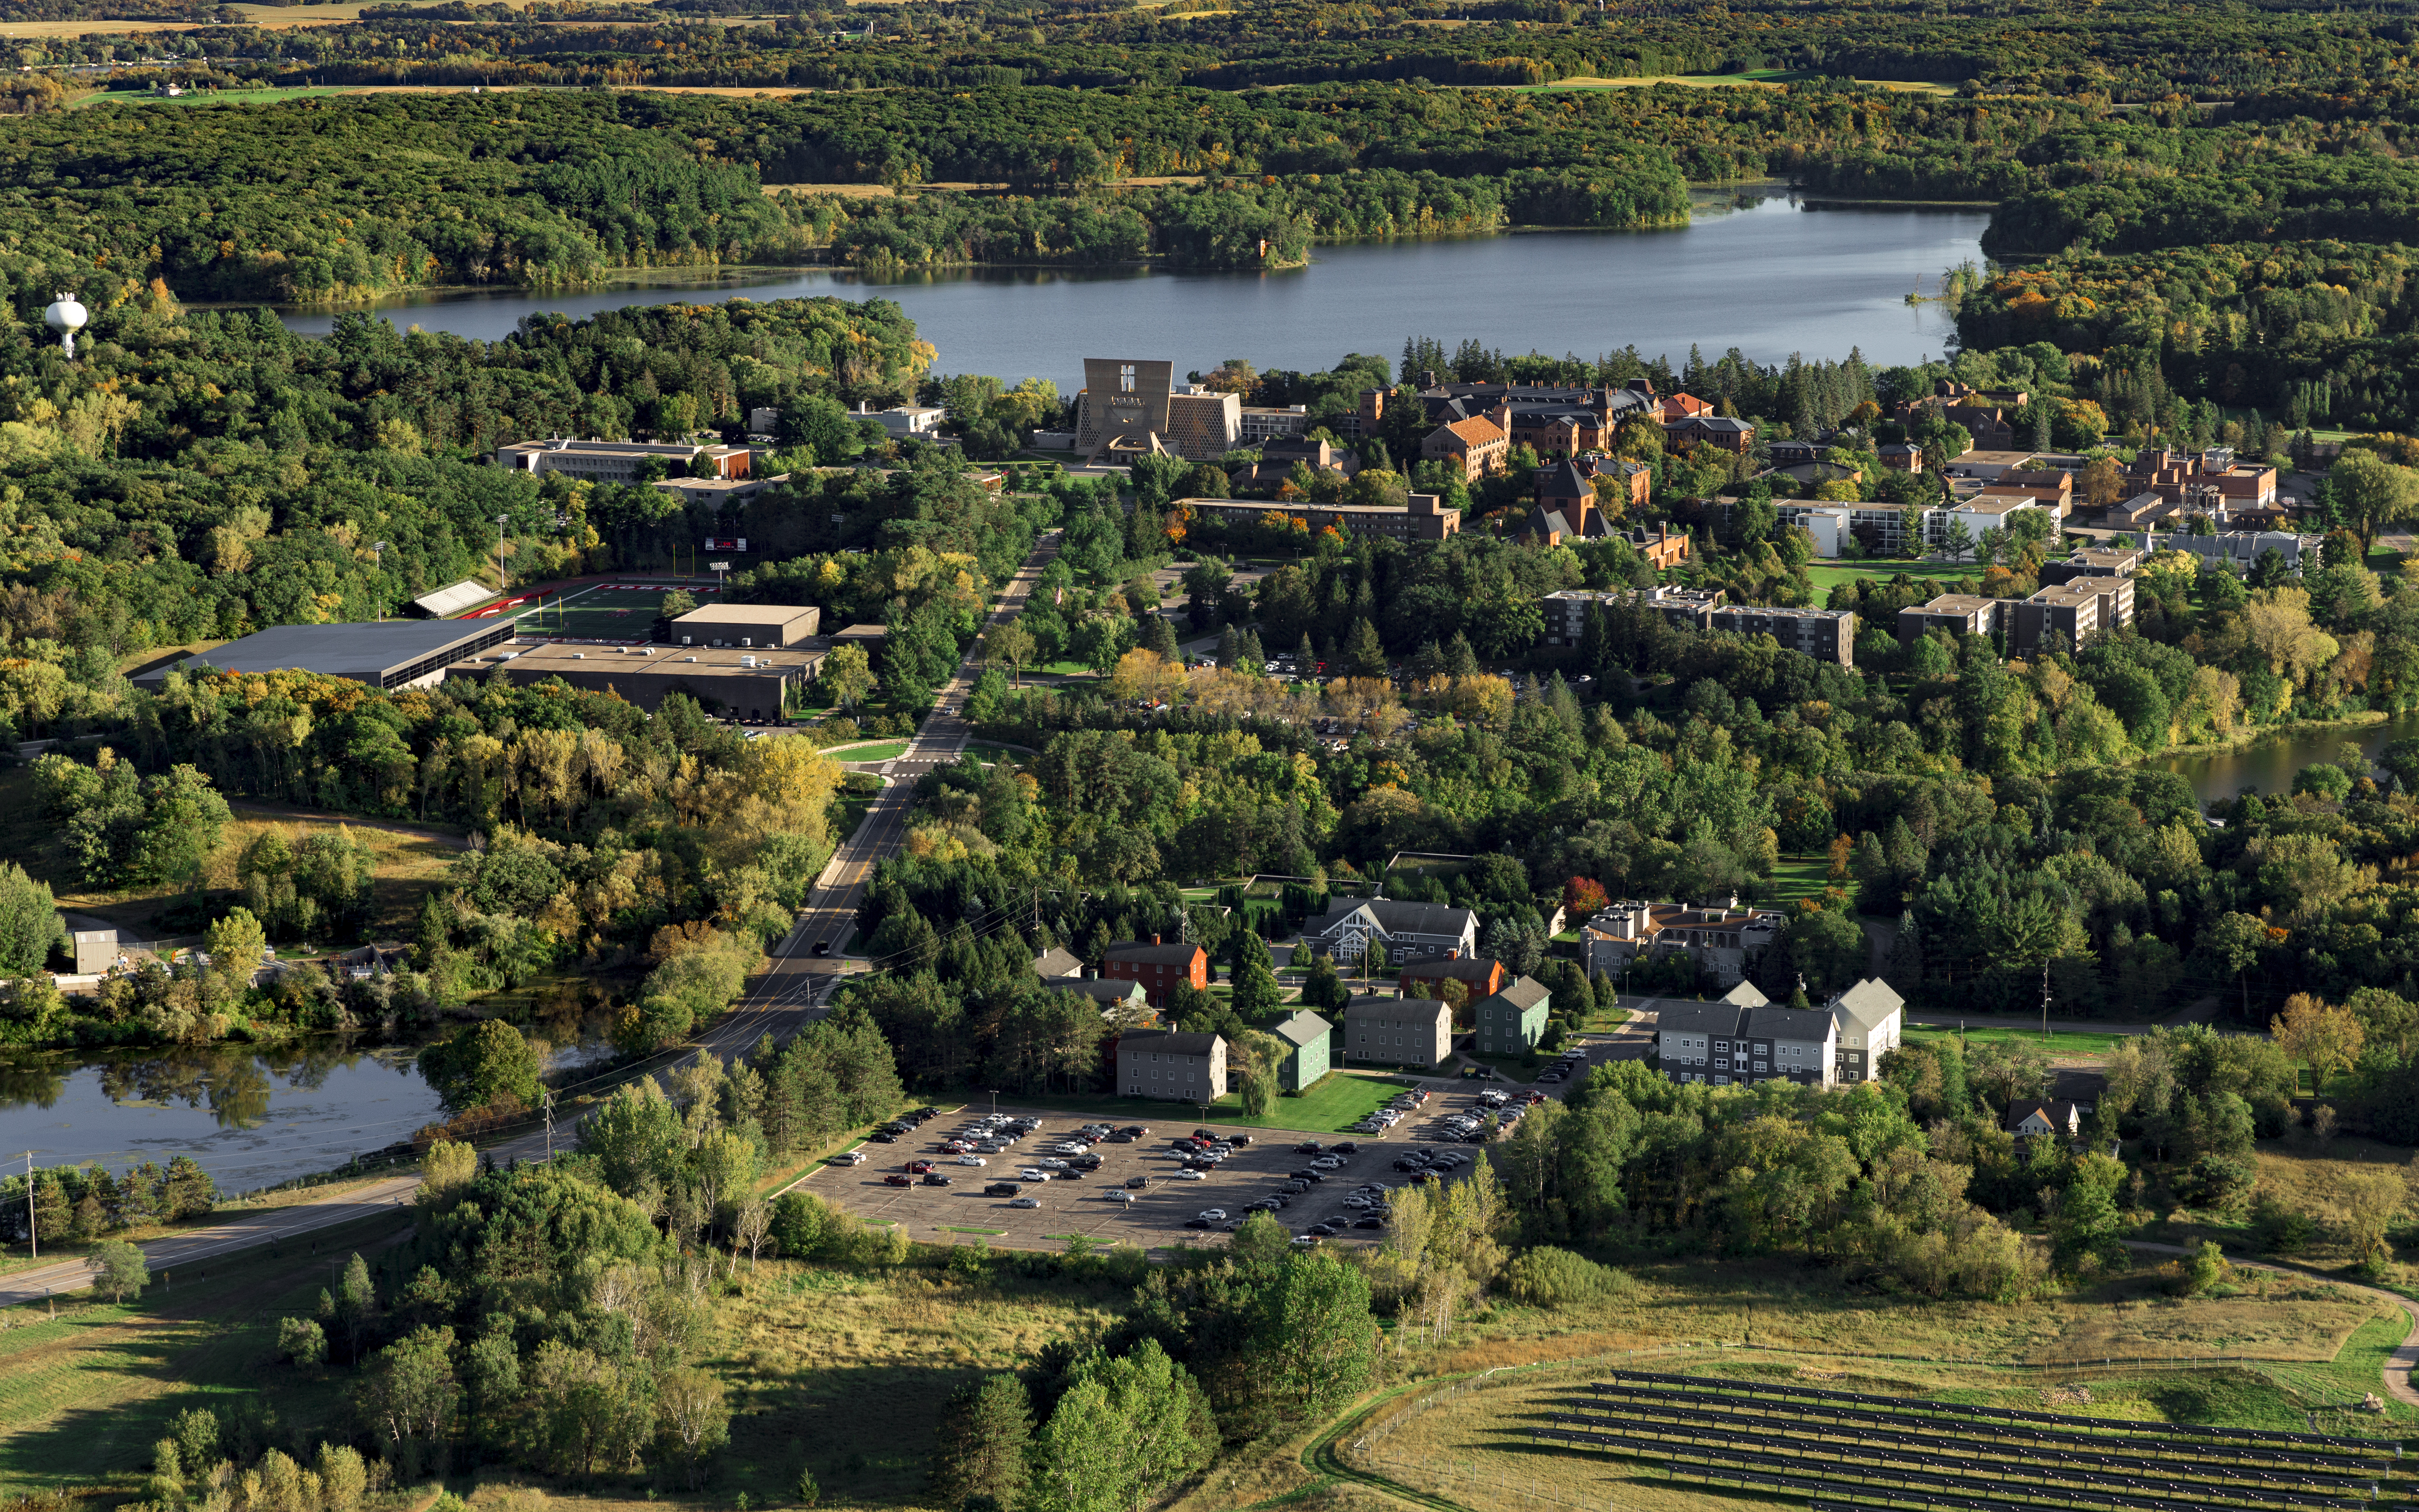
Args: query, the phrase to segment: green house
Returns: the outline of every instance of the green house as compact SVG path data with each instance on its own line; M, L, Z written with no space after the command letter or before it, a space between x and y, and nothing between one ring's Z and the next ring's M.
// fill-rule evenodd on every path
M1276 1072L1281 1089L1301 1092L1320 1079L1331 1069L1332 1025L1316 1013L1305 1011L1290 1013L1268 1031L1291 1048Z
M1474 1005L1474 1050L1481 1055L1520 1055L1534 1051L1545 1034L1550 1001L1550 990L1533 979L1522 976Z

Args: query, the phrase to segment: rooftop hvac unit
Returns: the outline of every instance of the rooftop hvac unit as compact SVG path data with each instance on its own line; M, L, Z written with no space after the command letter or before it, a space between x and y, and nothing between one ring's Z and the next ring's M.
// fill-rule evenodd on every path
M752 638L742 638L739 643L743 647L752 647Z
M693 643L692 638L687 636L682 636L680 643L685 646L689 645Z
M743 656L741 662L742 668L753 668L757 666L757 658L752 656Z

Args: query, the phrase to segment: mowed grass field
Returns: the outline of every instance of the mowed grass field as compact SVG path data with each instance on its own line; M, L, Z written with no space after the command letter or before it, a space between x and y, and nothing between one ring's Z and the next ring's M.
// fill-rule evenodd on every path
M2104 1056L2131 1036L2083 1029L2072 1029L2052 1020L2052 1032L2045 1037L2038 1028L2023 1029L2007 1027L1969 1028L1963 1033L1968 1050L1997 1043L2022 1043L2041 1050L2054 1058ZM1908 1025L1903 1031L1903 1041L1910 1044L1925 1044L1959 1039L1959 1031L1952 1027Z

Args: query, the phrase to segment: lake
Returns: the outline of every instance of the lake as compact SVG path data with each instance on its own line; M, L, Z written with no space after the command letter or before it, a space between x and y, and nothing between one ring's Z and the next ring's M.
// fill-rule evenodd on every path
M1693 344L1711 359L1733 345L1758 363L1780 363L1795 353L1839 360L1857 347L1874 364L1912 363L1949 347L1954 325L1941 305L1904 303L1910 289L1936 290L1944 270L1975 259L1988 211L1832 204L1769 191L1696 194L1694 221L1684 228L1626 232L1547 231L1491 237L1321 246L1308 268L1277 272L1177 272L1156 270L962 269L879 280L839 270L749 270L717 278L666 276L572 293L448 291L408 296L368 307L395 323L490 340L510 334L522 316L549 311L580 317L625 306L702 300L737 291L753 300L825 295L896 300L941 353L935 371L1053 378L1069 394L1080 387L1083 359L1102 355L1171 356L1180 373L1240 356L1264 368L1324 369L1353 350L1397 360L1407 337L1434 336L1451 347L1469 336L1504 351L1595 356L1628 346L1681 363ZM279 312L291 331L325 334L337 312L315 307Z
M2156 760L2155 764L2184 775L2204 805L2215 798L2233 799L2247 786L2268 795L2289 792L2294 776L2305 765L2333 762L2344 743L2355 743L2373 760L2383 747L2396 740L2419 739L2419 713L2366 726L2336 726L2284 735L2259 744L2218 753L2172 756Z

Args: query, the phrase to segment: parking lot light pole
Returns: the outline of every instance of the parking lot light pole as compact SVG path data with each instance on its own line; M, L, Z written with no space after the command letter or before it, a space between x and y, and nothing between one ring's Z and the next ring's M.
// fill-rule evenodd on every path
M996 1118L996 1103L997 1089L990 1089L990 1094L992 1101L992 1115Z

